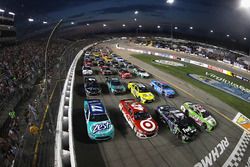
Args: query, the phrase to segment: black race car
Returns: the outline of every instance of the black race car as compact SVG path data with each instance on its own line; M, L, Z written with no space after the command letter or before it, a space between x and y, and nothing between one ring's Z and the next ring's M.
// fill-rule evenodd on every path
M84 88L85 91L87 95L91 96L92 95L97 95L101 94L101 89L96 79L97 78L91 77L85 77Z
M197 132L197 130L194 125L194 124L190 118L185 115L183 115L185 114L174 107L171 107L167 105L162 105L164 106L158 106L156 110L156 112L162 122L168 126L171 132L184 142L187 142L193 140Z

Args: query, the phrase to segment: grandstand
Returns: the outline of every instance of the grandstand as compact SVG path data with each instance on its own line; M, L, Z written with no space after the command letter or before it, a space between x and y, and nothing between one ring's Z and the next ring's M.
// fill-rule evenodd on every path
M15 18L15 14L12 12L11 12L1 9L0 12L0 45L12 43L16 41L16 35Z

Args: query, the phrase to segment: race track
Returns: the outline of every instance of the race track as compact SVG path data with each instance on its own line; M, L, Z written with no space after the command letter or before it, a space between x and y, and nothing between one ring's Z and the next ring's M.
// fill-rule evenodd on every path
M102 95L90 98L97 98L102 99L108 111L115 128L115 138L109 141L99 142L92 141L87 137L86 126L83 111L83 101L86 96L83 90L83 78L81 74L81 67L82 59L77 64L74 88L73 111L73 126L75 150L77 166L82 167L120 167L124 166L133 167L141 166L146 167L189 167L193 166L211 152L220 142L226 138L229 143L224 152L213 162L212 166L222 166L230 155L242 135L243 131L230 122L227 118L231 118L236 115L236 111L219 101L215 100L211 97L198 90L192 91L193 87L186 85L186 90L195 95L196 99L177 88L178 96L172 99L166 99L161 96L157 95L155 102L146 105L148 109L159 124L160 128L158 136L145 140L138 139L135 134L128 125L118 108L118 104L121 99L130 98L134 98L129 92L124 95L114 95L109 92L105 84L105 77L100 74L95 74L95 76L102 85ZM159 123L155 115L154 111L158 105L168 104L179 108L182 103L186 101L190 101L199 102L199 92L206 101L205 106L212 104L220 113L211 111L219 124L213 132L209 133L201 130L194 141L185 144L178 140L166 127ZM115 52L119 52L118 54L128 60L137 65L141 66L145 69L154 74L153 67L129 57L129 53L117 50L113 47L116 42L102 44L112 47ZM148 79L142 79L135 77L131 80L139 81L149 85L150 80L155 79L164 80L165 76L157 71L155 76ZM250 154L249 150L244 154L244 158L240 166L247 163L246 162ZM182 88L182 82L176 79L172 81ZM121 80L126 84L129 80ZM218 104L225 105L217 108ZM152 90L155 95L157 93Z

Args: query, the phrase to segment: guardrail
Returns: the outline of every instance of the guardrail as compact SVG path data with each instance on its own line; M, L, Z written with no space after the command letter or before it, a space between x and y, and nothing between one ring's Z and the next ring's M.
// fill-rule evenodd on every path
M80 51L79 52L74 59L71 65L69 70L65 81L63 90L61 94L61 98L59 108L57 120L56 136L55 141L55 166L57 167L61 167L68 166L75 167L77 166L75 156L74 148L73 131L72 119L73 97L73 90L75 75L75 71L77 63L80 58L86 49L96 44L96 43L87 46Z

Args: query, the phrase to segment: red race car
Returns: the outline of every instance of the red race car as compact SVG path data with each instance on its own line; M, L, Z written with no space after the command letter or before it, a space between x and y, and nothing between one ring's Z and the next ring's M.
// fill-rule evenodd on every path
M122 69L118 70L118 72L119 76L123 79L127 79L132 78L132 76L130 72L128 70L124 69Z
M84 61L84 66L89 66L89 67L93 66L93 62L90 60L88 59Z
M141 103L138 102L134 99L125 99L120 101L119 106L120 110L122 111L123 115L132 129L135 131L137 137L144 139L156 136L158 133L158 125L157 123L147 111L145 107L143 107Z
M101 74L106 75L113 75L113 73L111 69L107 66L101 66L100 69Z

